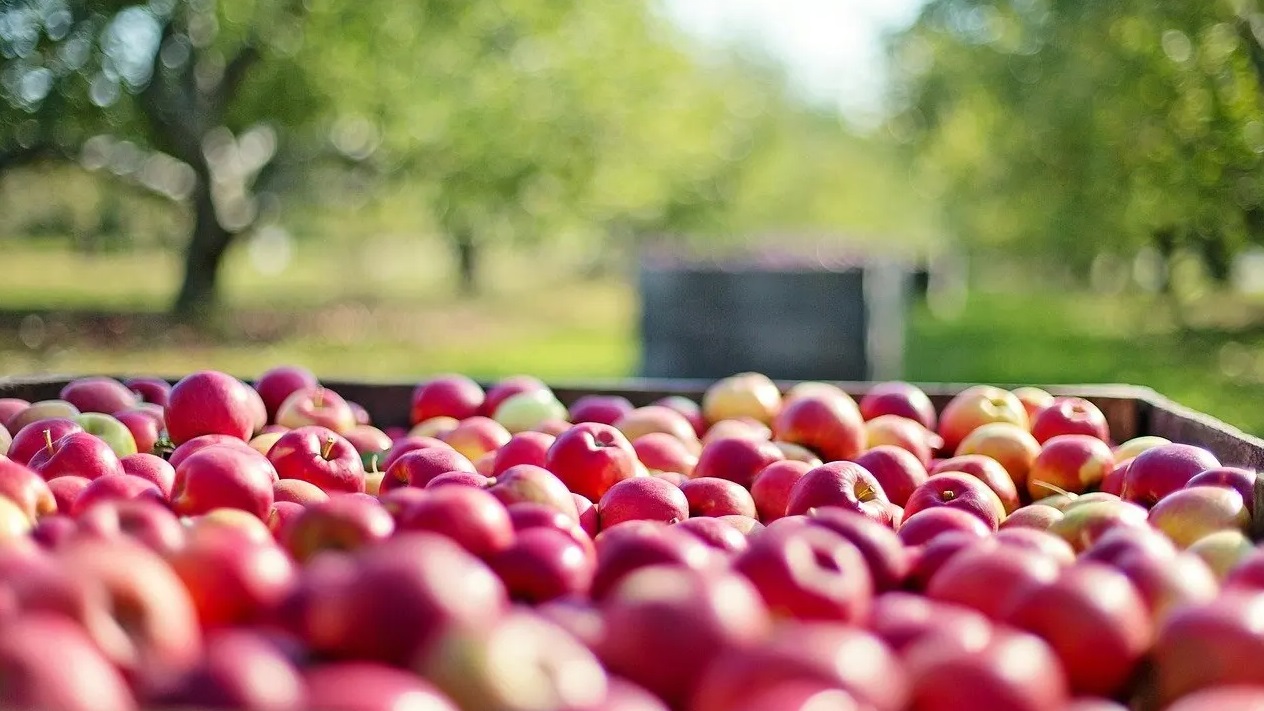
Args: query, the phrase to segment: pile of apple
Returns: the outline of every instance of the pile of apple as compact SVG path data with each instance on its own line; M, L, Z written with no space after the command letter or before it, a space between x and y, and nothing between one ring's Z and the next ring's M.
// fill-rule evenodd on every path
M1115 443L1103 413L1089 401L1033 389L968 388L937 413L924 392L906 383L877 384L858 402L830 383L801 383L783 393L768 377L746 373L716 381L698 402L676 395L639 408L620 396L590 395L566 404L534 377L510 377L485 390L463 375L437 376L414 388L410 422L381 426L302 367L271 369L252 384L208 370L180 380L81 378L48 402L0 401L0 708L113 711L139 708L526 711L1100 711L1125 708L1218 711L1264 708L1264 554L1248 537L1256 473L1222 465L1210 451L1150 436Z

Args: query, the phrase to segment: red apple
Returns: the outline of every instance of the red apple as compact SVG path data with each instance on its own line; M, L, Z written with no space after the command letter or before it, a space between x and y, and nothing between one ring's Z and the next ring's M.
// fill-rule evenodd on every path
M514 529L505 506L487 491L471 487L442 487L430 491L426 497L403 508L397 518L397 529L403 531L428 531L448 536L472 554L480 558L487 559L508 548L514 541Z
M440 436L441 440L472 461L476 460L490 452L494 452L507 443L511 437L509 431L497 421L482 416L472 416L461 421L454 429Z
M913 454L924 467L929 466L934 454L943 444L942 438L932 430L926 428L916 421L894 415L881 415L865 423L867 448L874 448L880 446L896 446Z
M267 520L268 528L276 542L281 543L285 541L289 535L289 529L307 509L304 505L288 501L275 501Z
M689 503L689 516L707 516L742 515L756 517L756 507L750 492L735 482L725 479L709 477L686 480L680 487Z
M480 474L458 471L441 474L428 482L423 489L433 489L443 486L454 485L467 486L482 489L490 488L495 483L495 479Z
M899 587L909 572L909 558L900 540L892 529L856 512L832 507L809 510L806 516L811 524L828 529L841 536L857 548L863 557L872 579L875 592L881 593Z
M1047 531L1024 527L1008 529L1003 528L990 539L992 544L1011 546L1027 552L1032 552L1046 556L1062 566L1068 566L1076 562L1076 552L1065 540Z
M253 454L259 453L245 441L234 437L223 435L204 435L192 439L178 446L169 456L167 461L174 468L178 468L183 461L194 454L206 448L213 446L224 446L248 453Z
M560 479L545 469L531 465L516 465L504 471L496 479L496 483L488 490L498 499L507 506L520 502L533 502L547 505L578 520L579 516L573 496Z
M891 502L903 506L915 488L923 483L927 478L927 470L913 454L902 448L890 445L878 445L855 458L854 462L871 473Z
M47 400L32 403L24 409L13 415L4 423L9 432L14 435L31 423L41 420L50 419L67 419L74 420L80 413L76 407L62 400Z
M942 535L952 532L960 532L975 538L983 538L990 534L991 530L987 523L979 516L962 509L943 506L937 506L906 515L896 531L905 546L915 546L924 544Z
M521 464L528 464L539 467L544 467L546 463L548 450L556 440L555 436L541 432L525 431L514 435L502 446L496 451L492 467L492 476L497 476L511 467Z
M111 474L93 480L76 498L68 512L73 516L77 517L89 507L101 501L114 500L149 500L165 504L166 499L162 494L157 485L146 479L127 474Z
M910 419L929 429L936 428L936 410L925 392L916 386L905 382L894 381L879 383L871 387L860 400L859 405L860 412L866 421L885 415L892 415Z
M943 439L943 448L954 453L963 440L979 426L992 422L1009 422L1027 430L1029 423L1024 406L1012 393L994 386L976 385L963 390L951 399L940 414L938 432Z
M367 466L372 455L378 455L381 460L393 445L393 441L384 431L374 426L365 424L359 424L341 435L350 442L361 455L362 462Z
M1177 490L1159 500L1150 510L1148 519L1151 526L1165 533L1177 546L1187 547L1205 536L1220 530L1231 529L1245 531L1252 519L1241 494L1235 489L1216 486L1193 486Z
M1141 528L1148 527L1146 520L1148 513L1143 507L1128 502L1116 501L1096 501L1078 504L1066 510L1063 518L1053 523L1048 530L1066 540L1077 552L1085 550L1109 531L1119 528Z
M267 419L270 422L275 421L278 410L287 397L296 391L318 387L319 383L315 374L305 367L297 365L284 365L272 368L261 374L254 384L254 388L258 393L265 406Z
M318 386L301 389L293 392L279 406L276 417L277 424L294 429L309 426L321 426L340 434L357 426L354 414L343 397L332 390Z
M6 456L12 461L26 465L38 451L47 447L44 431L47 430L54 442L69 434L83 432L83 428L77 423L70 419L60 418L52 418L35 421L19 430L11 431L13 438Z
M690 475L695 478L709 477L726 479L735 482L745 488L750 488L756 475L769 465L784 458L779 448L771 442L744 438L727 437L713 440L705 444Z
M936 464L930 475L934 476L946 473L953 472L970 475L985 483L999 498L1007 514L1019 508L1020 502L1014 479L1000 463L990 456L979 454L966 454L943 460Z
M187 538L191 540L206 535L219 535L225 533L258 543L273 543L273 538L269 526L263 519L249 512L236 508L221 507L185 519Z
M1127 576L1144 600L1155 626L1161 626L1173 612L1186 606L1203 604L1215 599L1220 591L1220 584L1211 568L1200 558L1190 552L1183 552L1167 557L1139 552L1122 556L1110 564Z
M410 415L410 423L414 425L434 417L445 416L460 420L476 415L484 403L484 392L477 383L465 376L454 374L444 374L418 384L413 391Z
M1050 494L1063 492L1082 493L1097 487L1114 466L1114 458L1110 448L1103 440L1088 435L1070 434L1053 437L1044 443L1038 456L1029 471L1026 490L1033 500Z
M701 573L672 566L646 567L625 577L602 602L607 631L600 649L601 657L611 671L640 684L674 707L683 707L692 698L703 673L716 658L729 649L753 646L769 634L773 623L760 594L747 579L729 572ZM645 655L649 648L657 651L652 655Z
M633 410L634 406L627 398L616 395L585 395L577 399L569 408L572 420L577 423L582 422L597 422L602 424L613 425L623 416Z
M717 422L709 426L700 441L703 446L718 439L739 438L754 439L760 441L769 441L772 437L772 432L769 427L757 421L750 419L730 419Z
M40 518L30 532L30 539L37 543L43 548L49 550L55 549L74 536L79 534L79 525L77 521L67 515L51 514Z
M750 547L734 561L734 568L752 581L774 615L851 623L863 621L868 614L874 591L873 579L858 548L842 536L822 526L806 526L766 530L750 542Z
M309 505L287 529L282 542L291 555L300 562L307 561L322 551L331 550L357 550L385 540L395 531L395 522L385 508L373 500L351 495L343 495Z
M143 453L151 453L160 436L164 426L163 421L151 413L135 409L118 412L113 415L117 420L127 427L133 438L138 452Z
M748 417L765 424L770 424L781 408L782 396L776 385L764 374L746 372L720 379L707 388L702 399L701 408L707 421L713 424L722 420Z
M579 523L581 528L591 537L595 537L598 533L600 528L598 511L594 503L582 495L576 494L571 494L573 502L575 505Z
M6 680L0 692L0 706L16 709L58 709L62 711L134 711L139 706L123 676L102 654L80 625L60 615L37 611L0 622L0 676Z
M1167 711L1253 711L1264 706L1264 688L1253 685L1225 685L1205 689L1183 697L1173 704L1167 707Z
M316 485L304 480L283 478L278 480L273 484L274 502L293 502L304 506L329 500L330 495Z
M32 522L41 517L58 512L57 503L45 480L30 468L4 457L0 457L0 496L7 498L17 505Z
M176 446L201 435L220 434L247 441L262 424L258 422L254 403L257 396L253 389L230 375L216 371L199 371L183 378L172 387L164 417L170 439Z
M388 492L395 489L408 486L423 487L440 474L451 472L477 473L474 464L467 458L448 447L432 447L407 452L394 460L388 468L380 486L380 492Z
M98 502L82 511L76 520L80 534L110 540L124 537L136 541L161 554L166 554L183 546L186 540L185 529L176 516L164 504L146 499L116 499Z
M1031 422L1031 434L1042 444L1056 436L1070 434L1081 434L1095 437L1104 441L1110 441L1109 426L1105 416L1099 408L1088 400L1078 397L1059 397L1050 405L1042 410Z
M1046 643L1034 635L998 628L992 634L969 640L948 642L943 638L929 638L910 647L905 654L906 668L912 681L911 708L939 711L973 711L985 709L1005 709L1015 711L1063 711L1070 696L1067 683L1058 658Z
M957 555L980 544L982 538L976 533L965 530L946 530L928 540L923 544L910 547L909 554L911 564L905 582L905 587L909 590L924 593L939 570ZM941 508L931 511L955 511Z
M112 378L96 376L75 379L62 388L59 394L59 398L73 405L82 412L93 412L111 414L132 407L138 400L137 396L122 383Z
M685 416L674 410L663 406L651 405L629 411L611 425L621 431L630 442L652 433L661 433L671 435L693 451L697 452L698 438L693 426Z
M746 535L731 523L716 517L698 517L678 522L674 525L676 529L687 532L713 548L728 554L737 554L746 550L749 546L748 539Z
M141 376L124 379L123 383L141 402L154 404L161 408L166 407L172 385L166 380L155 377Z
M1014 601L1023 595L1028 586L1047 584L1058 577L1060 566L1053 558L1042 554L1033 554L1016 546L999 545L980 542L961 551L943 564L930 579L926 592L928 597L943 602L961 605L978 611L992 619L1000 619Z
M378 464L380 471L387 471L398 458L410 452L425 449L437 448L451 450L450 446L435 437L428 436L406 435L406 436L394 439L386 455Z
M900 653L929 637L944 639L950 644L967 644L972 640L986 639L992 633L992 625L989 620L974 610L954 604L943 603L918 594L898 590L885 593L875 598L868 627L896 652Z
M970 432L956 449L954 459L971 455L986 456L1000 464L1006 474L1006 490L1025 490L1029 473L1042 448L1033 437L1023 427L1007 422L996 422L983 425ZM1017 494L1012 500L1017 505Z
M392 711L414 705L426 711L459 711L452 701L430 683L422 679L413 672L375 663L351 661L319 664L304 671L309 698L319 700L322 711Z
M295 565L287 554L270 539L262 544L234 534L219 532L192 538L187 545L168 555L168 562L187 588L196 608L201 626L205 629L247 624L263 619L289 594L297 579Z
M7 425L13 417L30 406L30 402L26 400L18 398L0 398L0 424Z
M279 644L261 633L246 629L217 630L207 637L205 653L197 665L179 678L173 687L166 688L147 699L150 703L160 703L167 708L236 708L267 709L273 711L296 711L306 707L306 690L300 673Z
M281 436L266 455L280 478L300 480L312 483L327 493L344 492L354 493L365 491L365 472L360 454L348 440L328 428L317 426L305 426L290 430Z
M1258 621L1264 617L1264 596L1230 591L1213 600L1183 607L1173 611L1159 629L1152 653L1160 703L1165 704L1194 693L1218 686L1243 685L1264 686L1264 635L1260 634Z
M79 476L90 479L123 472L119 458L109 446L99 438L85 432L72 432L57 440L51 440L51 429L45 433L45 447L35 452L28 463L28 467L40 474L44 479L49 480L64 476Z
M594 575L591 593L592 600L601 600L623 577L640 568L660 564L676 565L692 569L702 569L714 564L717 559L714 549L688 533L663 523L636 519L605 530L595 539L597 551L597 569Z
M689 518L690 505L685 493L673 484L656 477L636 477L618 482L603 495L597 506L600 528L606 529L627 521L646 520L674 523Z
M867 434L864 421L855 403L849 397L805 396L791 401L778 413L772 423L773 436L777 440L801 445L820 455L825 462L853 459L865 449L867 442Z
M679 439L671 434L660 432L650 432L631 441L640 462L652 473L665 472L678 473L686 477L692 474L698 460L698 455Z
M74 502L83 491L91 484L91 480L78 476L62 476L47 482L48 487L54 499L58 511L70 512Z
M537 604L561 597L583 595L589 590L595 571L596 560L592 552L576 541L575 536L551 527L533 527L519 530L511 545L490 558L489 563L505 585L512 599L532 604Z
M1172 492L1183 487L1196 475L1206 470L1219 467L1220 463L1212 453L1200 447L1182 444L1167 444L1147 449L1135 457L1124 476L1122 498L1148 507Z
M787 504L786 515L803 514L814 508L830 506L853 510L884 523L888 521L889 512L886 506L888 499L875 478L866 469L852 462L838 461L828 463L810 470L794 485Z
M1234 467L1216 467L1202 472L1191 478L1186 484L1186 488L1197 486L1220 486L1234 489L1241 495L1248 511L1254 513L1254 490L1257 477L1255 471Z
M176 469L176 477L172 491L171 504L174 511L182 516L195 515L223 507L242 509L262 519L268 515L273 501L273 483L278 479L275 469L267 459L253 451L245 452L234 448L213 446L202 450L182 461Z
M707 422L698 403L684 396L668 396L655 401L650 404L666 407L674 410L685 416L694 428L696 436L700 438L707 432Z
M583 495L591 500L598 501L616 483L636 476L644 471L631 444L621 432L613 427L596 423L582 423L574 426L559 436L549 450L545 468L563 482L571 492Z
M1010 391L1022 403L1027 413L1029 422L1033 421L1039 413L1054 403L1055 397L1044 389L1031 386L1023 386Z
M927 508L942 507L956 508L979 517L993 532L998 529L1001 521L1005 518L1005 509L1001 500L986 483L971 475L957 472L944 472L930 477L912 493L904 507L906 520Z

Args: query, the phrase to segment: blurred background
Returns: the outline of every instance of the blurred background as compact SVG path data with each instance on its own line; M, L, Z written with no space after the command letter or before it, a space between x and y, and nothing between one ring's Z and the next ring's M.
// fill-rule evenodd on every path
M557 381L668 374L720 377L748 365L779 377L1050 384L1120 382L1144 385L1264 435L1264 20L1253 0L1170 3L1142 0L601 0L0 0L0 373L178 374L210 366L248 377L278 363L305 363L323 376L407 380L442 370L487 377L527 371Z

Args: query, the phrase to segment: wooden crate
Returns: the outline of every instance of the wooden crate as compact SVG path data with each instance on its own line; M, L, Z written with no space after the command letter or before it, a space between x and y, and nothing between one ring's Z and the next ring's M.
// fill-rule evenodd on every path
M1174 441L1205 447L1216 455L1223 464L1264 471L1264 439L1250 435L1217 419L1178 404L1149 388L1127 385L1064 385L1043 387L1053 394L1082 396L1096 404L1107 417L1113 437L1119 442L1141 435L1158 435ZM699 400L711 381L635 378L613 381L557 382L551 384L559 399L568 405L581 395L596 393L622 395L637 405L644 405L664 396L680 395ZM366 408L378 425L407 425L413 382L365 381L324 381L325 385ZM0 397L16 397L33 401L56 398L61 390L74 376L0 378ZM939 409L967 384L920 384ZM1264 540L1264 481L1263 477L1256 489L1256 516L1253 535L1257 540ZM837 382L845 391L858 398L864 394L870 384L862 382ZM1015 384L998 384L1011 389ZM793 383L778 383L787 388Z

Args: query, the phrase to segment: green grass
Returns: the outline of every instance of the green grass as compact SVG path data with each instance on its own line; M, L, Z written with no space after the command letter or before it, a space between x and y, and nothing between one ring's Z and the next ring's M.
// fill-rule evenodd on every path
M431 372L458 371L486 378L527 371L549 379L615 378L634 374L637 365L636 294L627 279L580 280L565 255L494 255L485 271L487 294L471 301L453 297L448 260L440 245L423 243L402 247L384 242L363 258L350 247L300 248L293 264L281 275L265 276L253 271L245 250L232 255L225 292L234 315L223 337L210 337L129 327L87 336L50 323L34 349L23 343L15 323L0 323L0 374L96 372L179 374L197 368L216 368L250 376L280 362L302 362L328 377L411 380ZM1120 382L1149 386L1178 401L1264 435L1264 328L1260 305L1243 298L1207 299L1189 313L1193 329L1176 329L1169 314L1145 298L1074 293L994 293L974 291L954 318L941 318L919 305L911 315L904 377L921 382L999 382L1052 384ZM175 263L168 257L135 254L82 259L57 251L11 250L0 263L0 307L20 318L23 309L50 307L161 311L174 287ZM256 330L270 335L262 339L247 337Z

